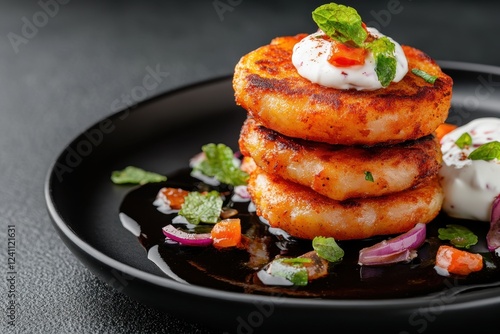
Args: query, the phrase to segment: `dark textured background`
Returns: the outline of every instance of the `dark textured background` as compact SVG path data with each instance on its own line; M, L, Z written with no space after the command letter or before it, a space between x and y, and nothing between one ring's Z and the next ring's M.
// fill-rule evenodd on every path
M321 1L279 1L219 0L228 6L226 12L218 13L214 6L215 1L86 1L80 0L4 1L0 3L0 189L0 241L3 252L1 299L7 301L7 224L16 226L17 303L15 327L8 326L4 302L0 321L7 332L30 333L128 333L145 332L168 333L209 333L203 326L186 322L137 303L98 280L72 254L57 235L46 210L43 189L46 174L50 165L68 142L79 133L124 105L115 103L141 83L148 67L159 67L169 74L146 98L195 82L231 73L240 56L278 36L316 30L309 14ZM382 31L400 42L422 49L435 59L500 65L499 19L500 3L493 1L455 1L392 0L388 1L355 1L343 2L356 7L366 22L376 22ZM388 8L396 3L397 11L389 15ZM29 30L28 25L34 23L39 26Z

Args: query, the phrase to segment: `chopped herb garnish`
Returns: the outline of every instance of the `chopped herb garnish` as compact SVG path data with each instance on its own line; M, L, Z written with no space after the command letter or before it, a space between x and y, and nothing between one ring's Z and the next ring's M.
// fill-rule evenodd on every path
M302 264L305 262L301 262L289 263L293 260L298 260L296 259L285 258L280 258L272 261L270 265L270 275L278 277L283 277L297 286L306 286L308 282L308 272L306 268Z
M427 82L433 84L434 84L437 78L437 76L432 75L420 69L414 68L412 69L412 73L422 78Z
M206 157L200 164L193 168L208 176L214 177L219 181L223 183L236 186L239 185L245 185L248 179L249 175L240 169L238 165L235 164L233 151L227 146L223 144L215 144L211 143L203 146L202 149Z
M465 149L464 148L469 146L472 145L472 138L470 134L466 132L465 132L456 140L455 144L461 149Z
M375 71L379 81L383 87L387 87L394 78L396 74L397 61L395 54L395 45L388 37L375 38L367 42L368 33L364 26L361 18L354 8L333 3L329 3L321 6L315 9L312 14L313 19L321 30L327 35L335 40L345 44L353 44L357 47L361 47L370 50L375 58L376 66Z
M138 184L142 185L148 183L153 183L165 181L167 180L167 177L153 172L146 171L140 168L132 166L129 166L125 168L126 169L113 171L111 174L111 179L113 183L118 184Z
M383 87L387 87L392 81L395 78L396 72L397 61L395 55L395 45L386 37L381 37L368 44L367 47L370 51L371 50L376 62L375 72L376 72L379 81Z
M438 228L438 236L440 240L449 240L451 244L457 247L462 248L468 248L473 245L475 245L478 241L478 237L471 231L467 228L461 225L450 224L443 228Z
M178 214L186 218L191 224L207 223L216 224L219 220L222 209L223 201L220 195L217 191L212 191L207 193L191 192L185 197L185 200Z
M324 237L318 236L313 239L312 244L313 248L316 252L318 256L330 262L337 262L343 259L344 253L343 249L339 247L334 238L330 237Z
M468 158L472 160L483 160L487 161L496 159L500 159L500 142L498 141L493 141L486 144L480 146L469 154Z
M366 171L364 172L365 178L365 180L370 182L374 182L374 179L372 173L370 171Z
M309 258L303 258L297 257L299 258L285 258L281 260L285 263L292 264L297 264L310 263L313 261Z
M312 17L318 26L325 34L342 43L352 42L358 47L363 46L368 34L362 25L362 19L354 8L333 3L329 3L316 8L312 13Z

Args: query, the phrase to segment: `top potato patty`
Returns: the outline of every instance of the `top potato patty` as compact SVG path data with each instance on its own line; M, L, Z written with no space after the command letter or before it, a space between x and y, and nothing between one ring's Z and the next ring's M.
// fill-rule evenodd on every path
M300 76L291 61L293 47L304 35L281 37L273 39L271 43L255 50L242 57L236 66L233 81L236 103L241 106L262 125L287 136L332 144L355 145L371 145L379 143L395 143L419 138L430 134L447 118L452 95L452 79L441 71L440 67L428 56L423 52L408 46L402 46L409 63L409 71L399 83L392 83L386 88L371 91L341 90L318 85ZM438 78L432 85L411 72L411 68L418 68Z

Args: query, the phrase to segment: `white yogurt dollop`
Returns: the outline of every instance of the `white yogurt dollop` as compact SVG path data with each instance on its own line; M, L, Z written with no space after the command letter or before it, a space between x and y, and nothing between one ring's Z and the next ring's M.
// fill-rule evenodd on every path
M490 220L492 202L500 193L500 161L496 159L488 161L480 160L472 160L467 158L472 151L481 145L494 141L500 141L500 118L488 118L477 119L452 131L443 137L441 141L441 147L443 155L443 163L440 174L445 194L443 209L450 216L459 218L486 221ZM469 133L472 138L472 146L461 149L456 144L457 139L465 132Z
M382 86L375 71L376 64L372 53L368 52L364 65L358 65L346 67L337 67L328 62L332 48L331 42L320 37L325 35L323 31L319 30L318 31L304 38L294 46L292 57L292 62L300 75L312 82L323 86L341 89L374 90L382 88ZM408 63L404 52L399 44L389 37L388 37L395 45L395 54L397 62L396 75L392 82L398 82L405 76L408 71ZM370 34L376 37L383 37L384 35L374 28L367 28Z

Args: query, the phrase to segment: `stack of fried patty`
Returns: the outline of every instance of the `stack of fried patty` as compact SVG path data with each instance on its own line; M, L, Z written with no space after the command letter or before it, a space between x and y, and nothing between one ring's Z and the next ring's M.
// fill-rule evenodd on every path
M441 71L438 65L423 52L403 45L410 69L417 68L438 78L434 83L429 83L409 71L401 81L375 91L341 90L317 85L300 76L291 61L293 47L304 35L275 38L271 43L243 56L236 66L233 81L236 103L247 111L248 116L241 130L239 144L242 154L254 160L256 167L251 173L248 188L258 214L267 220L271 226L281 228L297 238L312 239L316 236L333 237L338 240L360 239L374 236L406 232L417 223L429 223L441 209L443 193L437 177L441 162L441 150L433 132L446 119L451 101L452 79Z

